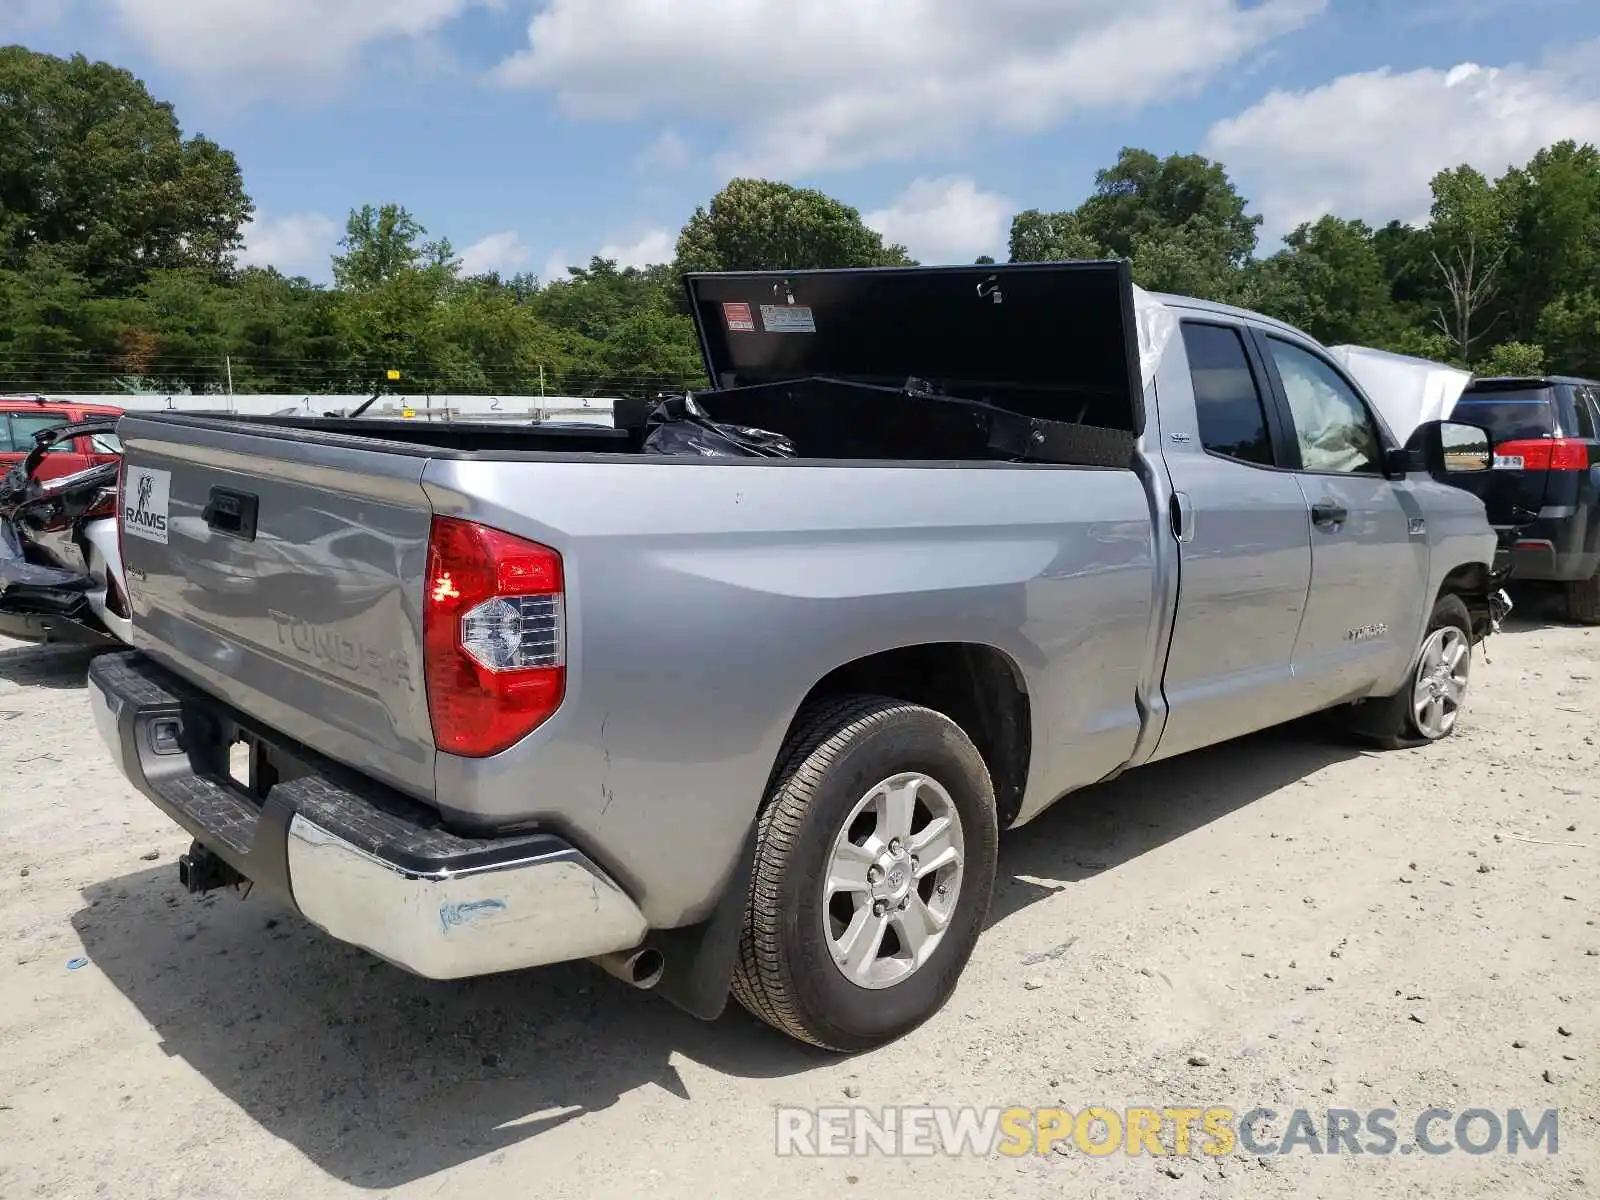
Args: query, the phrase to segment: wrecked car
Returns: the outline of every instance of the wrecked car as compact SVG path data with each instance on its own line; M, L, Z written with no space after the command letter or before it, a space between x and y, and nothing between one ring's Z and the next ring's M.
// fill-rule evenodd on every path
M690 275L685 281L710 387L660 404L619 406L612 429L129 413L120 514L135 650L100 656L90 669L90 702L108 751L133 784L195 839L178 872L194 893L251 883L326 932L418 975L449 980L584 958L709 1020L735 999L788 1036L843 1053L883 1044L927 1021L950 997L989 915L1000 831L1025 826L1064 796L1121 772L1324 710L1383 747L1435 744L1456 730L1477 645L1495 629L1494 538L1481 501L1447 481L1492 465L1484 429L1424 421L1402 445L1350 375L1308 335L1259 314L1135 290L1126 262Z
M121 448L115 437L120 413L52 427L36 433L34 447L0 479L0 634L24 641L97 645L130 643L131 618L122 571L116 511L120 458L109 456ZM55 462L57 447L76 444L89 438L101 453L102 461L69 474L51 474L44 467Z

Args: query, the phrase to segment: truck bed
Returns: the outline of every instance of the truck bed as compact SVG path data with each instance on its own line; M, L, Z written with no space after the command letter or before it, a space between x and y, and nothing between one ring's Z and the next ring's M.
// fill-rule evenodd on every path
M282 737L436 808L457 832L486 833L534 825L572 832L579 845L606 845L618 879L640 882L651 921L671 925L704 906L732 859L795 707L829 671L868 654L938 641L988 644L1020 669L1038 670L1031 730L1040 795L1092 780L1124 762L1140 728L1135 699L1153 620L1153 504L1134 470L993 461L846 463L799 459L693 459L548 449L548 431L456 426L349 426L280 418L243 421L182 414L129 414L120 426L128 463L124 509L137 506L140 480L151 477L150 504L164 507L165 541L123 522L138 649L167 670ZM565 571L566 696L554 716L506 752L475 759L437 750L424 668L423 592L432 522L454 516L555 549ZM681 828L702 830L696 863L661 860ZM252 528L230 532L214 510L230 497L251 507ZM562 444L620 445L614 433L559 434Z

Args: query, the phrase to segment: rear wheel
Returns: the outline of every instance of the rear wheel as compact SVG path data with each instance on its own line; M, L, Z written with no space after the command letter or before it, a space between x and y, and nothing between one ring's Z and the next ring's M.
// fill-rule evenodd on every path
M799 1040L840 1052L862 1051L892 1040L922 1024L946 1003L968 961L988 910L995 872L998 833L992 784L982 757L960 726L931 709L879 697L854 697L809 707L797 722L759 817L757 858L732 992L758 1018Z
M1594 575L1584 580L1570 582L1565 585L1565 599L1568 618L1574 622L1589 625L1600 625L1600 570Z
M1437 600L1406 683L1392 696L1364 703L1357 712L1356 728L1360 733L1388 749L1414 746L1442 740L1454 733L1466 696L1472 661L1471 617L1461 598L1447 594Z

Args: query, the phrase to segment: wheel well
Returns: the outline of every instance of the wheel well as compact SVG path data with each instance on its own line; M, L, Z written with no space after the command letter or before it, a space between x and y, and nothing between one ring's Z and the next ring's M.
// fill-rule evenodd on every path
M1447 595L1456 595L1467 607L1472 624L1473 640L1478 642L1489 635L1491 623L1489 601L1490 568L1483 563L1469 563L1457 567L1445 577L1436 600Z
M1031 747L1031 709L1021 674L1008 656L990 646L968 643L933 643L887 651L845 664L821 679L808 694L807 701L848 694L872 694L921 705L948 716L968 734L981 754L993 780L1000 828L1008 826L1020 810L1028 775Z

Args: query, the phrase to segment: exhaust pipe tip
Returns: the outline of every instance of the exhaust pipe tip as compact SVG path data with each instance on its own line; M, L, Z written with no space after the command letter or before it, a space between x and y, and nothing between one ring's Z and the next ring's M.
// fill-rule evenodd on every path
M592 960L608 973L635 988L641 990L650 990L659 983L664 973L665 959L661 951L651 946L638 949L600 956Z

